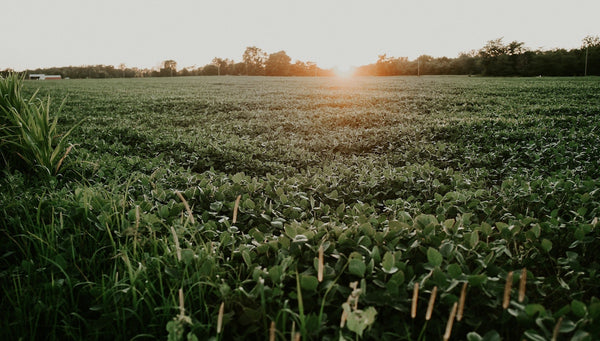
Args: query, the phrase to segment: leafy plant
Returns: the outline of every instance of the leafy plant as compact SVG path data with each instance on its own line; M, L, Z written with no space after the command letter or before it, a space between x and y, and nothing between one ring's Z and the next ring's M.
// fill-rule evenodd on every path
M85 123L69 134L80 143L81 178L62 177L52 181L38 181L16 170L0 173L0 322L0 339L52 339L270 339L337 340L341 338L372 340L439 340L448 335L450 339L487 340L596 339L600 332L599 273L600 226L599 113L598 79L490 79L474 77L388 78L358 78L349 83L334 79L194 78L75 81L23 83L22 95L39 86L40 97L70 95L61 110L59 125L69 129L86 116Z
M58 134L58 117L64 103L55 111L53 119L51 113L51 101L49 96L45 101L37 98L35 93L27 100L22 93L22 87L23 77L16 74L10 74L5 78L0 78L0 109L2 130L2 141L9 147L8 152L13 153L23 161L26 167L30 168L49 175L54 175L58 174L66 158L74 145L67 145L67 138L75 127L71 127L65 134Z

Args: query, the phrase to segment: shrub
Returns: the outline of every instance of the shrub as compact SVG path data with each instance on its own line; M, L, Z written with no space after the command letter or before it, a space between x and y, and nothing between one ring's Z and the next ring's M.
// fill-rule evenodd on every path
M6 167L12 162L32 170L50 175L58 174L65 158L70 152L72 145L67 145L67 138L76 125L63 134L58 134L58 116L63 106L63 102L52 118L50 105L51 101L50 96L43 100L37 97L37 92L27 99L23 94L22 90L24 77L14 73L4 77L0 77L0 150Z

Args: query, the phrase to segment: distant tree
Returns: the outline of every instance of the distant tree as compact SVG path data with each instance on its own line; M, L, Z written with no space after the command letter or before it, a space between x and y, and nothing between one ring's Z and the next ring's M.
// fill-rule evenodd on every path
M290 75L295 76L308 76L309 74L307 63L297 60L299 61L297 61L290 65Z
M500 38L488 41L484 47L479 50L479 56L483 74L488 75L504 76L515 75L522 73L527 65L527 55L524 53L528 50L524 46L523 42L514 41L506 45L502 42L503 38Z
M120 63L119 66L119 70L121 70L121 77L124 78L125 78L125 72L127 68L125 63Z
M243 62L239 62L232 65L232 69L231 74L234 75L242 75L246 74L246 64Z
M317 63L308 61L310 62L306 62L306 65L308 73L309 76L313 76L317 77L319 75L318 72L319 69Z
M426 55L422 55L417 58L417 59L419 71L418 71L420 75L430 75L435 74L434 70L434 66L435 60L432 56Z
M203 66L201 74L205 76L215 76L219 74L219 70L217 65L211 64L210 64Z
M177 75L177 62L174 60L166 60L162 62L162 66L159 72L160 76L167 76L171 77Z
M287 55L285 51L281 51L274 53L270 54L265 64L265 71L266 75L275 76L288 76L290 73L291 63L291 58Z
M233 72L234 67L235 63L233 60L225 58L226 59L215 57L212 61L213 65L217 66L219 75L225 75L232 74Z
M585 37L584 37L582 41L582 46L583 48L590 47L600 46L600 37L598 36L593 36L589 35Z
M265 63L267 58L267 54L262 50L254 46L250 46L252 47L247 47L243 55L243 62L245 63L246 71L245 73L248 75L263 75L264 71Z
M600 66L597 59L594 64L588 62L593 59L594 54L598 60L600 50L600 36L594 36L588 35L583 39L582 43L582 49L585 49L585 58L584 75L593 74L598 74L598 70L600 70ZM590 59L590 49L592 52L592 58Z
M388 54L384 54L382 55L378 55L378 59L375 65L375 71L376 75L381 76L387 76L392 75L392 69L391 71L393 61L394 60L386 55Z

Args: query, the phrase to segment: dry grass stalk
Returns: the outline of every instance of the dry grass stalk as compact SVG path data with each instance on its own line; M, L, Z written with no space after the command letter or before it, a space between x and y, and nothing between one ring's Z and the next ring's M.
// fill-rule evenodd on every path
M411 318L416 318L417 306L418 301L419 283L417 282L415 282L413 292L412 304L411 309Z
M140 210L139 205L136 205L135 208L135 219L136 217L135 225L135 229L137 235L137 230L139 229L140 219Z
M343 310L340 323L340 327L342 328L346 325L345 324L347 318L347 314L346 310Z
M175 192L180 199L184 205L189 217L190 221L195 224L195 220L192 212L188 203L183 196L180 191L175 191Z
M276 326L274 321L272 321L270 325L269 336L269 341L275 341L276 333Z
M224 308L224 302L222 302L219 309L217 324L217 334L220 334L222 331L223 322Z
M301 340L301 336L300 332L296 332L294 335L294 336L293 340L295 341L299 341Z
M55 170L57 174L60 168L64 160L67 156L73 147L75 145L69 145L69 146L66 150L64 154L61 158L57 164L56 168Z
M140 212L139 205L136 205L135 208L135 216L136 222L135 220L134 239L133 248L134 254L136 253L137 239L140 221Z
M525 297L526 288L527 274L527 269L523 268L521 271L519 289L518 302L520 303L524 301Z
M358 288L358 281L356 281L349 284L349 285L353 290L351 294L349 296L347 300L348 305L352 307L353 310L358 310L358 305L357 307L359 297L362 290Z
M432 290L428 306L426 314L426 320L430 320L432 315L434 305L437 293L437 286L434 286L433 290Z
M556 341L557 340L560 329L561 323L562 325L563 317L560 317L557 322L553 330L552 341Z
M175 230L173 226L170 226L171 231L174 239L176 251L176 253L178 261L180 261L182 260L180 244L179 243L178 237Z
M503 303L502 305L503 309L507 309L509 305L510 301L510 295L512 286L513 276L513 271L510 271L507 275L503 299Z
M182 288L180 288L178 292L179 298L179 314L181 317L185 316L184 297Z
M323 245L320 245L318 252L318 275L317 273L318 282L322 282L323 281L324 261L324 254Z
M445 333L443 337L443 341L448 341L450 337L453 325L454 320L457 312L457 304L456 301L453 305L450 315L447 322Z
M459 299L458 310L456 318L457 318L457 321L461 321L463 316L464 308L466 297L466 292L468 284L466 281L462 286L461 295Z
M237 221L237 213L239 208L239 204L241 199L241 195L238 195L235 202L234 207L232 222L234 225Z
M296 333L295 328L296 328L295 323L295 321L292 321L292 326L290 336L291 334L291 341L294 341L296 337Z

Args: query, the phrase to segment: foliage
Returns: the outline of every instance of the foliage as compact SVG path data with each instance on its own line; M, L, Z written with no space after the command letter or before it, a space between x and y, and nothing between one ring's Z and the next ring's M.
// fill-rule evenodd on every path
M539 79L446 77L329 79L325 78L189 77L102 81L36 82L42 95L72 94L62 110L61 125L70 126L92 113L72 136L82 142L75 153L83 160L80 180L68 176L49 183L13 169L0 176L0 283L1 339L183 339L268 339L272 330L278 340L288 339L299 333L303 340L365 339L370 340L442 340L449 313L467 283L464 309L451 332L451 339L484 340L560 339L593 340L600 335L599 243L600 187L598 120L600 82L595 78ZM437 293L429 321L426 313L433 291ZM33 93L32 83L26 82L24 92ZM412 303L417 302L415 318L410 317Z
M246 48L243 55L243 62L245 65L245 75L264 75L265 63L267 59L267 53L261 49L254 46Z
M291 59L284 51L280 51L275 53L270 54L268 58L265 63L266 75L273 76L289 76L290 74L291 63Z
M8 148L1 150L8 167L8 164L18 158L25 163L25 167L50 175L58 174L65 159L72 147L67 145L67 138L74 127L62 135L58 135L58 115L61 109L57 109L52 119L51 116L51 102L49 97L44 101L37 98L35 94L26 99L22 93L23 77L16 74L12 74L4 78L0 78L0 109L2 132L2 142Z

